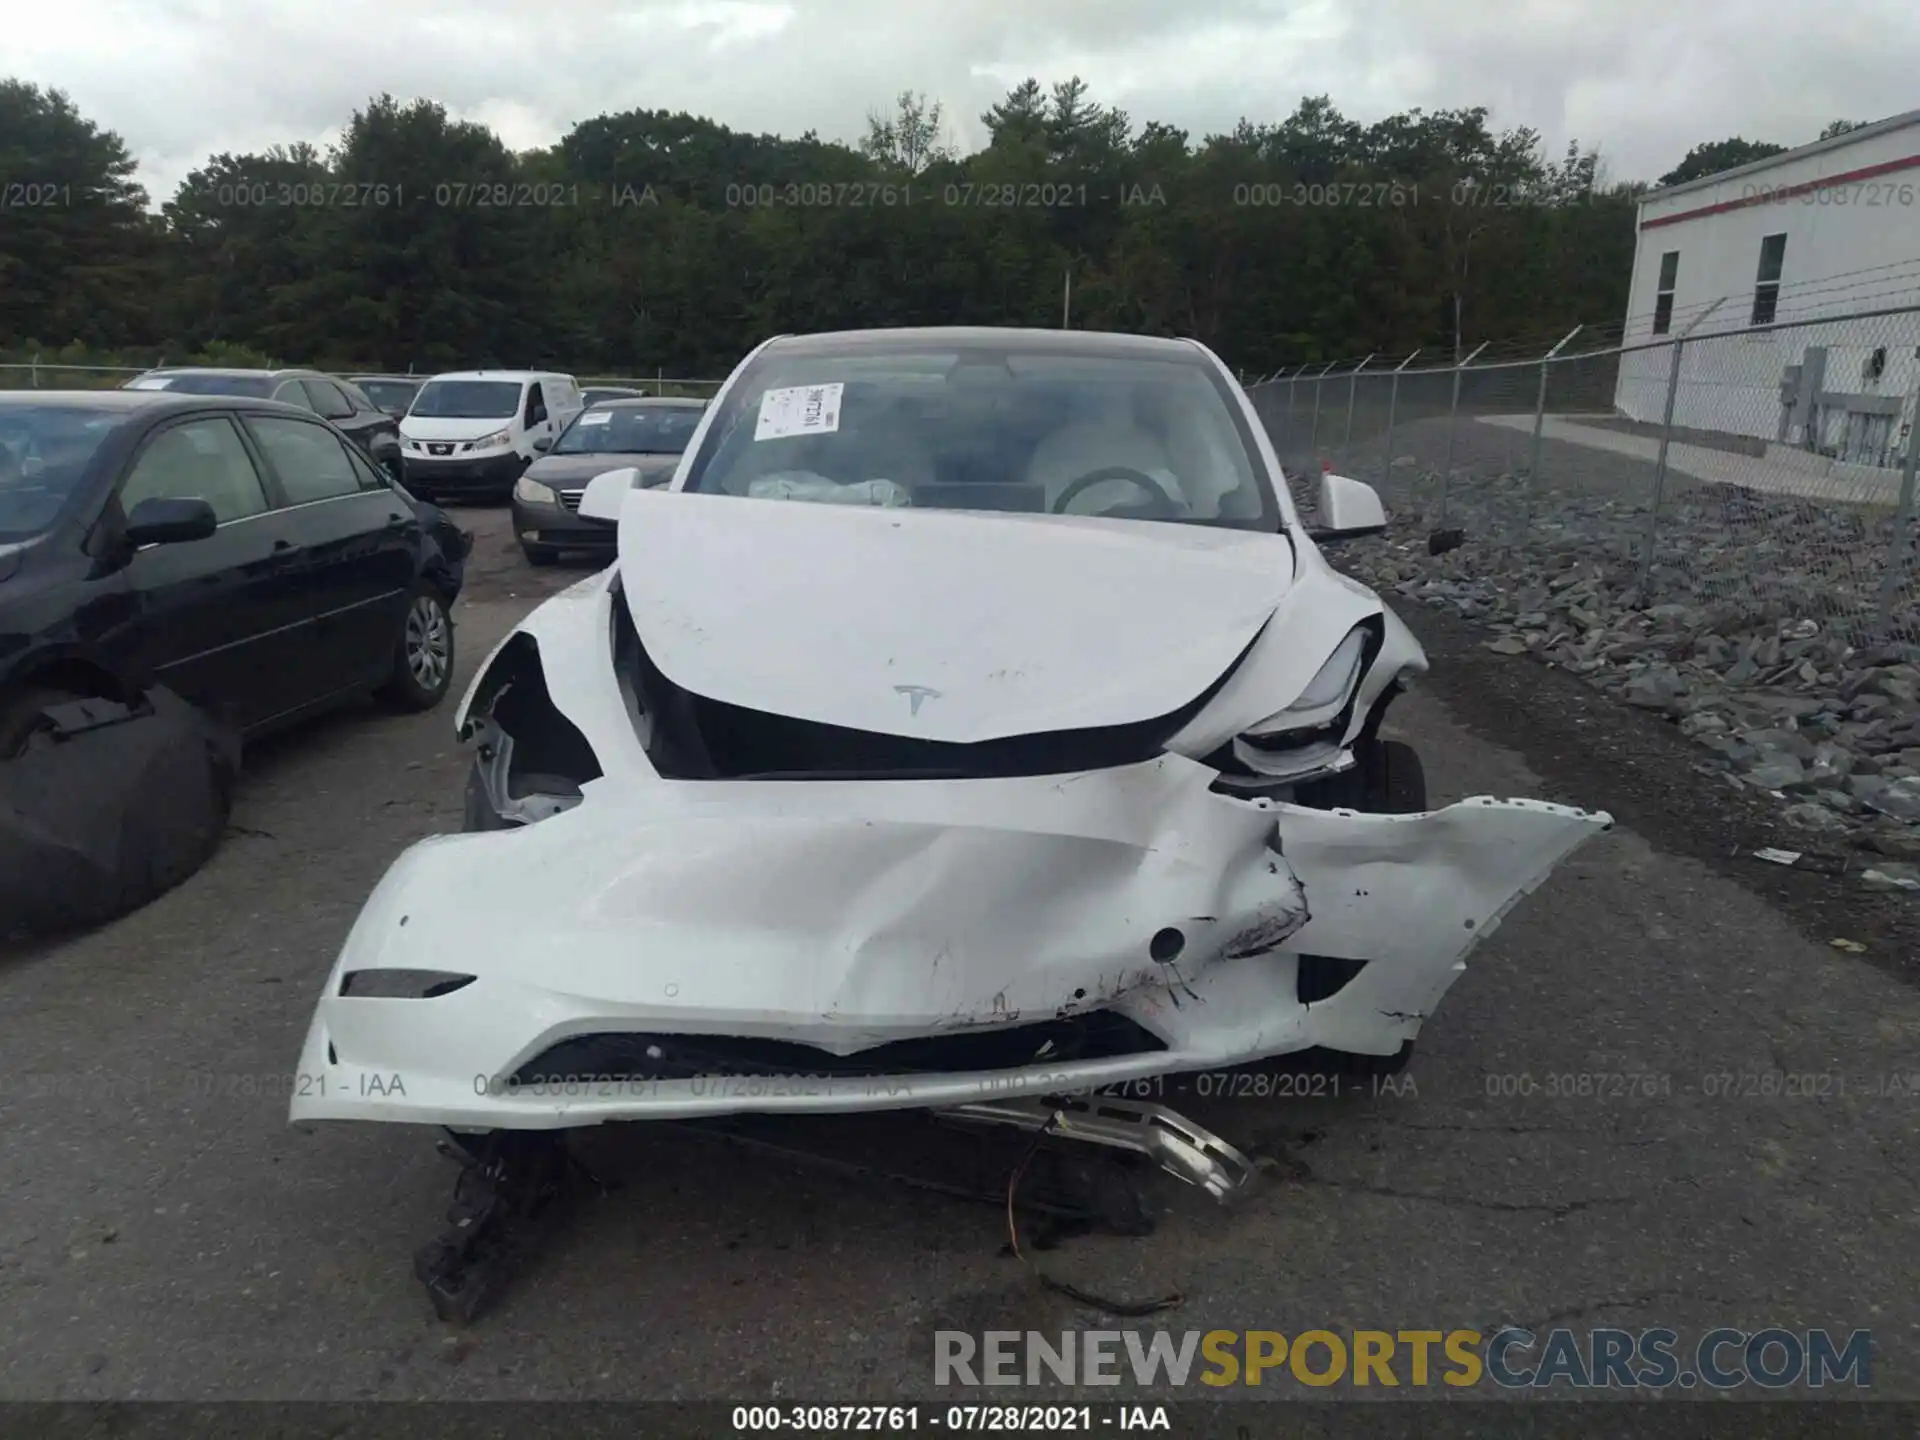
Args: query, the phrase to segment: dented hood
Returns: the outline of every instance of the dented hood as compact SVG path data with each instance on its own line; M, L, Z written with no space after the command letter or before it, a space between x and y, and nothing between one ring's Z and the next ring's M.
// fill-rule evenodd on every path
M1293 557L1286 536L1215 527L1086 518L857 507L664 491L634 491L623 505L619 533L619 571L637 630L655 665L680 688L727 703L829 725L966 744L1020 734L1120 725L1168 715L1197 698L1225 673L1269 619L1292 581Z

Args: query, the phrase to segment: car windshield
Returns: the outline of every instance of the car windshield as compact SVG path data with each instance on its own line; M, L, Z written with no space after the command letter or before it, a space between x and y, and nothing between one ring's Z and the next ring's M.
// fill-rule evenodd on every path
M76 492L97 448L122 417L110 410L70 406L0 406L0 542L19 541L42 533L56 521Z
M694 407L637 406L595 407L582 412L552 448L554 454L682 454L699 424L702 412Z
M364 380L357 382L358 388L382 409L403 411L408 408L419 387L413 383L401 381Z
M518 411L522 387L518 381L435 380L427 383L413 400L409 413L412 417L462 419L504 419L513 417Z
M161 389L178 393L269 398L274 388L274 379L267 375L236 375L201 373L184 373L142 377L130 383L127 388L146 389Z
M1278 528L1278 506L1232 394L1201 356L1117 356L1067 348L966 345L893 350L798 349L766 353L734 384L688 477L687 490L818 502L1104 516L1272 530Z

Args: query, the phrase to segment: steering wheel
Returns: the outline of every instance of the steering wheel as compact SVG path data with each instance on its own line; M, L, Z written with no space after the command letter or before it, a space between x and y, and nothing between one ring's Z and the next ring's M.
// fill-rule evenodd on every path
M1115 465L1098 468L1077 477L1062 490L1051 508L1051 513L1064 515L1068 503L1081 492L1096 484L1110 480L1126 481L1150 495L1151 502L1142 518L1173 518L1183 512L1179 502L1152 476L1131 467Z

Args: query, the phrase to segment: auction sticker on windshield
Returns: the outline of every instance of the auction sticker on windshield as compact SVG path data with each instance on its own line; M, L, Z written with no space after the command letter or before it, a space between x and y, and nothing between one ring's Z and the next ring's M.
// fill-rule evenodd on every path
M843 384L836 382L831 384L772 388L765 392L760 405L754 438L756 442L771 439L838 432Z
M589 411L581 416L579 423L582 427L594 425L604 425L610 423L612 411Z

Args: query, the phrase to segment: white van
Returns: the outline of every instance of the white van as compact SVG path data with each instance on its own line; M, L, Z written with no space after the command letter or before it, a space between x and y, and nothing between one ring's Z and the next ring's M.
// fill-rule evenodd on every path
M420 388L399 426L406 487L425 500L443 497L504 499L537 453L537 441L551 442L584 406L574 377L556 372L478 370L434 375Z

